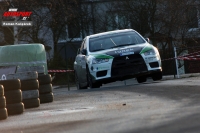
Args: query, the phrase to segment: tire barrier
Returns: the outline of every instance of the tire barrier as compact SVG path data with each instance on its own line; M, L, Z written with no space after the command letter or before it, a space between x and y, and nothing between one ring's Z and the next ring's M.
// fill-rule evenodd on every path
M38 79L38 73L35 71L28 71L26 72L21 72L13 74L9 74L5 77L8 79L16 79L25 80Z
M0 97L4 96L4 89L3 85L0 85Z
M39 85L41 85L48 84L52 82L52 78L50 74L44 75L46 74L41 74L43 75L38 75Z
M9 104L19 103L22 102L22 92L19 88L18 90L6 91L5 90L6 103Z
M20 114L24 112L24 105L21 101L20 103L8 104L6 106L8 111L8 115L11 115Z
M22 98L21 83L19 79L12 79L8 80L4 80L0 81L0 85L1 83L4 87L4 93L6 100L6 106L8 115L12 115L21 114L24 112L24 104L22 102ZM6 110L4 109L0 111L2 111L2 113Z
M54 98L54 96L52 92L53 92L52 83L51 85L52 79L52 78L50 74L45 75L45 74L41 75L38 75L39 85L39 93L40 103L46 103L53 102Z
M30 99L34 99L39 97L39 90L28 90L26 91L27 90L23 91L22 90L22 94L23 100Z
M21 87L22 91L29 90L37 90L39 87L39 83L37 79L32 79L30 80L21 80Z
M8 115L7 109L6 106L6 99L4 95L4 89L3 85L0 85L0 120L2 120L7 119Z
M38 77L38 73L35 71L29 71L25 72L21 72L14 74L13 74L6 76L10 79L12 79L16 78L20 79L21 83L22 97L22 101L24 105L25 109L28 108L32 108L41 106L40 105L40 100L38 99L39 97L39 83L37 79ZM27 102L27 101L31 101L32 102ZM30 105L28 104L31 103ZM38 100L35 100L36 99Z
M40 85L39 88L39 92L40 94L44 94L48 93L53 92L53 89L52 84L43 84L45 85Z
M25 108L33 108L41 106L40 105L40 99L38 98L33 98L29 99L23 99L23 102L25 106Z
M0 99L0 108L6 108L6 101L5 96L1 96Z
M54 96L52 92L44 94L40 94L39 99L40 97L41 103L46 103L53 102L54 98Z
M0 120L2 120L7 119L8 115L7 108L0 108Z
M30 80L22 80L21 83L22 87L20 88L22 88L23 100L22 100L24 104L25 108L26 110L26 108L30 108L39 107L40 105L40 100L34 100L39 98L39 83L37 79L32 79ZM30 103L29 105L30 102L28 102L26 101L31 101L31 105Z
M21 88L21 83L19 79L8 79L6 80L2 80L1 79L0 84L4 86L4 92L7 91L16 90Z
M27 67L17 67L17 69L16 73L21 73L22 72L23 73L29 71L34 72L32 71L36 71L39 75L40 73L43 74L45 73L45 69L44 66L29 66Z

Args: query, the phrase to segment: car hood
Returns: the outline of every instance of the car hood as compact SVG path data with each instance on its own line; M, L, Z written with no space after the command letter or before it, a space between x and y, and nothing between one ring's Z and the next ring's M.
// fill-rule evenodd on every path
M95 57L96 58L112 58L116 57L129 55L134 54L143 54L145 52L154 48L153 45L152 45L148 43L144 43L146 44L142 44L127 46L125 46L111 49L99 51L98 52L94 52L90 53L90 55Z

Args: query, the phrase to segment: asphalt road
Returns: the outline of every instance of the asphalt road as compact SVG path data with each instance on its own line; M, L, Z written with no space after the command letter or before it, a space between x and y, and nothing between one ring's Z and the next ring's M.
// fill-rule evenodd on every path
M143 84L139 84L132 80L127 81L125 86L123 82L116 82L102 87L98 89L76 90L73 87L70 92L66 88L54 89L54 96L55 98L53 103L41 104L39 108L26 109L24 113L20 115L9 116L8 119L0 121L0 133L200 133L200 127L200 77L193 77L191 78L187 78L174 80L170 80L154 82L150 80Z

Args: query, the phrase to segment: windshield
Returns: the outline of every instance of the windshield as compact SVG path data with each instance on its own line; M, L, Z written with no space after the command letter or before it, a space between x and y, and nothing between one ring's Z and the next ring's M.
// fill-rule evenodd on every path
M125 46L129 45L133 45L145 43L144 39L143 39L135 32L133 31L131 32L116 34L102 36L100 37L90 38L89 43L89 51L92 52L108 49L112 48Z

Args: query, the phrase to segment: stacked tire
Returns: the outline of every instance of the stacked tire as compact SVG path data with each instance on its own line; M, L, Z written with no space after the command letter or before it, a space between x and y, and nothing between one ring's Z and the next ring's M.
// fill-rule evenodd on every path
M21 81L22 98L22 100L23 104L24 102L24 107L27 108L32 108L39 107L40 105L39 92L38 88L39 90L39 83L37 79L38 77L38 73L36 71L33 71L29 72L21 72L13 74L7 75L7 79L14 79L19 78Z
M6 99L4 95L4 89L3 85L0 85L0 120L7 119L8 115L6 105Z
M21 83L19 79L12 79L10 80L4 80L0 81L0 84L3 85L4 89L4 95L6 99L6 106L8 115L22 114L24 111L24 104L22 102L22 98Z
M50 74L40 74L38 75L39 85L39 93L40 103L48 103L53 102L54 98L52 85L51 81L52 83L52 78Z

